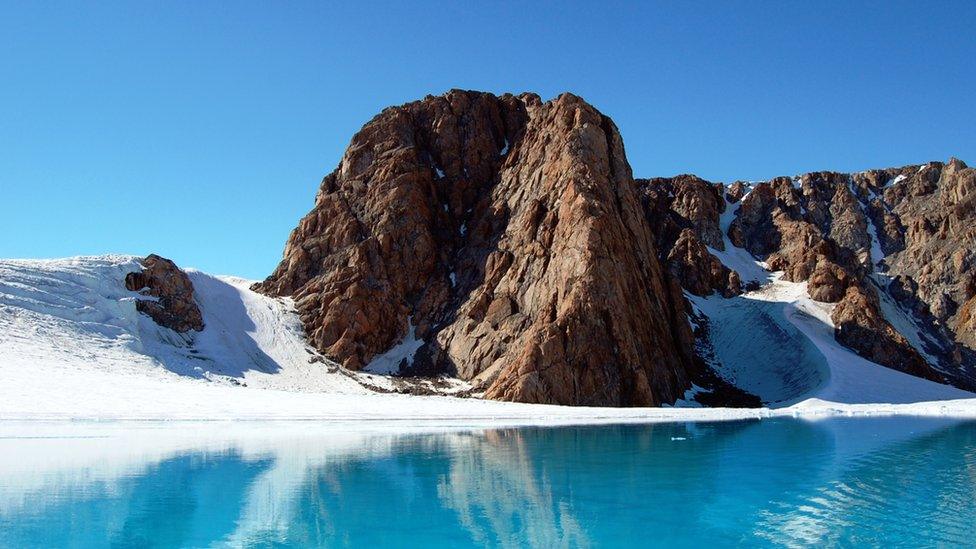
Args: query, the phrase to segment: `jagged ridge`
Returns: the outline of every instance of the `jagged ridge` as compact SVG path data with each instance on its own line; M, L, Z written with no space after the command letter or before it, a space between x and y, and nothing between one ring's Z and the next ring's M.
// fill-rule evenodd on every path
M690 386L693 340L679 288L661 267L616 126L594 108L570 93L545 103L532 93L519 96L456 91L383 111L354 137L338 168L324 180L313 209L290 236L281 266L257 289L272 295L294 295L312 344L353 370L366 367L372 359L411 333L425 342L409 363L411 371L421 373L451 372L481 387L488 398L550 403L627 406L671 403Z
M272 295L293 296L313 346L351 369L362 369L393 346L412 349L402 363L404 373L430 375L448 373L473 382L488 398L565 404L648 405L673 402L696 380L708 378L695 348L680 287L694 295L721 294L729 298L758 288L764 277L746 276L722 258L751 255L791 281L804 282L814 300L837 303L832 316L836 339L867 359L923 378L974 388L973 325L976 321L972 260L973 171L959 161L849 174L819 172L755 183L713 184L691 175L634 181L614 123L571 93L545 103L532 94L498 96L457 90L383 111L354 137L337 169L323 180L314 208L290 235L281 264L256 290Z

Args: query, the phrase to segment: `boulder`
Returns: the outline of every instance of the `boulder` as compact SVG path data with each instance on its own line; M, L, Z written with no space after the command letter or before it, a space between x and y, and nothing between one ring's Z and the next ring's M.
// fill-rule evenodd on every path
M125 278L125 287L129 290L154 299L140 299L136 301L136 309L152 318L159 325L181 333L204 330L202 314L194 298L194 288L187 274L176 266L172 261L155 254L151 254L140 261L143 270L128 273Z
M726 267L713 255L699 239L697 234L690 229L685 229L671 250L667 259L667 267L676 280L680 281L682 287L696 295L707 296L717 291L726 298L741 294L740 278L737 272Z

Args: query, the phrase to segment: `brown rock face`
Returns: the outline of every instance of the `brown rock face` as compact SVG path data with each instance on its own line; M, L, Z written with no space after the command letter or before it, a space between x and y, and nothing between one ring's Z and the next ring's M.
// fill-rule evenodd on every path
M669 254L666 265L675 279L679 281L683 287L695 295L706 296L718 290L725 298L741 294L740 279L738 273L724 266L716 257L711 254L700 240L695 232L690 229L684 229Z
M729 229L730 240L735 244L766 260L772 270L783 271L786 281L809 281L808 290L813 299L828 302L839 302L848 287L859 279L861 272L858 254L870 248L870 238L864 243L861 235L867 235L864 217L856 206L857 202L847 189L845 176L828 172L803 175L795 181L783 177L759 184L743 198L737 215ZM854 245L854 249L842 245L839 241Z
M960 344L964 345L971 349L976 348L976 297L973 297L964 304L959 311L954 331Z
M840 303L836 313L845 324L838 327L837 336L841 342L876 362L930 379L945 380L964 388L976 388L976 348L970 331L972 306L965 307L976 295L976 278L971 271L976 259L976 171L954 158L947 164L933 163L848 174L817 172L794 178L778 178L756 185L743 199L741 188L729 199L741 198L741 207L729 230L730 241L765 259L772 270L783 270L786 280L808 281L808 291L815 300ZM877 285L916 321L924 334L925 352L939 361L927 366L917 351L881 315L871 285Z
M124 284L128 290L138 292L142 295L158 298L154 300L136 300L136 309L152 318L158 324L182 334L191 330L202 331L204 326L201 312L194 299L194 289L189 277L170 260L151 253L141 261L143 271L127 273Z
M976 171L955 158L945 164L936 162L893 170L882 186L870 189L876 196L872 202L876 209L885 212L885 233L901 231L888 237L883 266L892 280L888 292L917 318L935 343L929 352L941 358L941 367L954 380L962 376L971 387L976 387L976 341L972 336L971 305L966 307L976 295L976 276L972 270L976 261L976 214L972 208L976 197Z
M946 378L933 370L903 336L896 331L884 318L880 311L878 299L873 290L855 285L848 287L845 294L833 311L831 317L835 327L835 336L838 341L868 360L914 375L942 383L946 382Z
M421 373L451 372L484 388L487 398L560 404L630 406L672 402L689 386L688 372L693 362L693 341L680 290L663 268L615 125L595 109L570 93L543 104L536 95L516 96L456 91L383 111L354 137L338 168L323 180L314 208L291 234L280 266L256 290L294 297L311 342L323 353L356 370L403 338L412 324L424 344L410 363L410 371Z
M734 204L740 201L745 195L747 191L747 184L742 181L737 181L729 185L725 197L729 204Z
M646 180L637 180L637 184L645 194L654 193L662 195L661 197L680 227L692 228L704 244L718 250L725 250L723 235L719 226L719 217L725 209L721 186L716 185L692 175L680 175L673 178L657 178Z
M718 220L726 206L722 196L723 187L690 175L681 175L673 178L636 179L645 216L651 228L660 259L664 262L668 270L683 288L696 295L706 296L716 291L727 297L741 294L739 275L722 264L707 248L725 250L725 244Z
M973 211L973 204L976 199L976 170L966 167L960 160L953 159L949 164L931 163L920 168L910 167L901 174L902 180L885 188L880 203L897 220L896 226L904 227L903 244L885 259L890 275L907 277L922 304L920 308L927 311L940 324L953 325L960 306L974 296L973 267L976 262L976 215Z

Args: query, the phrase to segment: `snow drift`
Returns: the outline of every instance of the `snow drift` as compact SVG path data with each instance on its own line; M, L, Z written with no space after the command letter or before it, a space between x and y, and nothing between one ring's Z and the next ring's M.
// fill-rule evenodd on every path
M248 290L249 281L188 270L207 328L183 335L161 327L134 309L139 295L124 288L125 273L140 269L136 257L105 256L50 260L0 260L0 419L311 419L462 420L472 423L555 423L732 419L792 415L911 413L945 415L976 415L976 401L970 393L909 376L863 360L833 341L828 306L808 299L803 285L776 280L762 289L731 300L695 297L694 304L716 328L716 353L722 359L718 372L756 391L775 409L585 408L519 404L438 396L388 394L396 381L386 376L348 372L309 349L290 300L270 298Z

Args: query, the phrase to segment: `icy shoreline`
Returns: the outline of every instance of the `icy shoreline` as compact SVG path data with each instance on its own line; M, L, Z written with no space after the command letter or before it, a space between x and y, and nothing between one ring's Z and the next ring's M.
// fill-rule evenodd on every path
M37 424L49 422L119 423L220 423L303 422L321 424L383 425L401 427L446 425L472 427L579 425L590 424L734 421L788 417L806 419L838 417L922 416L929 417L976 418L976 398L904 404L842 404L812 399L784 408L594 408L510 403L448 397L429 397L402 395L320 395L257 390L238 395L231 404L220 395L200 395L202 401L183 409L163 406L157 401L133 402L133 406L87 406L68 409L25 407L14 401L0 403L0 425L23 422Z
M368 387L392 392L394 380L388 377L342 371L336 365L323 363L306 344L289 300L277 300L249 291L249 281L190 271L207 327L189 345L179 334L160 328L134 309L135 294L121 284L126 272L140 268L132 256L103 256L54 260L0 260L0 423L15 421L302 421L404 426L437 423L471 426L548 425L713 421L793 417L913 415L976 418L976 398L970 393L916 378L865 361L833 342L827 309L806 297L804 285L782 282L774 276L765 289L742 297L743 305L764 305L719 309L717 298L695 298L696 307L710 311L716 323L730 323L747 328L757 326L754 311L795 326L826 359L831 374L826 383L781 407L750 409L710 408L594 408L512 403L445 396L418 396L371 391ZM781 354L774 341L763 347L755 336L748 341L759 353L741 351L741 360L756 362L763 356Z

